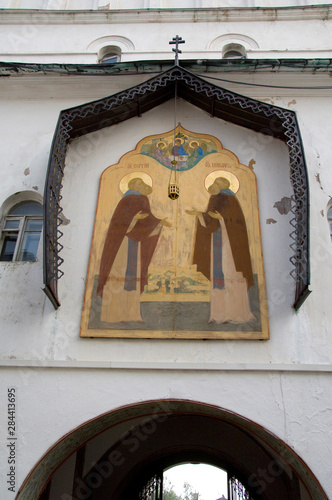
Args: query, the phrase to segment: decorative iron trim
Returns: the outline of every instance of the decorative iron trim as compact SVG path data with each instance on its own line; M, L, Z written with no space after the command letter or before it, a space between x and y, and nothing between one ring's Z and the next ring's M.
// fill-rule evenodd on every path
M289 150L290 168L290 178L293 186L291 230L290 236L293 241L291 247L294 253L290 260L293 266L291 273L296 283L294 308L298 309L310 292L308 288L310 276L309 261L309 199L307 173L302 142L295 112L255 100L216 86L178 66L174 66L169 70L134 87L105 98L63 111L60 114L52 145L45 187L44 205L45 219L44 246L44 275L45 291L56 309L59 305L57 282L63 274L61 267L63 260L59 254L63 247L59 241L62 236L59 226L61 225L61 192L67 147L70 139L124 121L147 111L173 97L175 84L177 82L179 97L208 112L210 111L212 101L214 116L281 139L287 144Z
M163 471L156 474L150 479L139 493L138 500L162 500L163 492Z
M236 476L232 475L234 476L229 477L228 480L228 499L231 500L255 500L254 498L249 491Z

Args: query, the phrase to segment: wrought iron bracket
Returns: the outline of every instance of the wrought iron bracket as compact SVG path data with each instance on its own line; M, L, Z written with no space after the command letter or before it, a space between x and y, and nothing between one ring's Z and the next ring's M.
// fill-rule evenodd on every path
M44 202L45 229L44 234L44 290L56 309L60 304L58 296L58 280L63 274L61 267L63 260L60 255L62 249L60 225L62 180L64 173L66 153L69 141L74 138L121 122L143 113L173 98L176 84L178 96L210 114L213 108L213 116L256 131L274 136L284 141L288 145L290 165L290 177L293 188L292 206L291 233L293 255L290 259L293 267L291 273L296 283L294 308L298 309L310 292L308 288L310 279L309 258L309 198L307 172L302 142L295 112L255 100L224 89L211 83L176 65L170 69L134 87L105 98L60 112L51 150L45 187Z

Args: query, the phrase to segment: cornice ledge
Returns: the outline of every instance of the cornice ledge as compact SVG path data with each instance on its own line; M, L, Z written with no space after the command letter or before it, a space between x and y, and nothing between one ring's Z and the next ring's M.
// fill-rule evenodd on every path
M315 364L305 363L254 363L250 362L244 363L240 362L236 363L214 362L177 362L171 361L167 362L129 361L113 361L91 360L92 361L70 360L36 359L2 359L0 362L0 369L24 368L37 369L101 369L124 370L152 370L157 371L170 370L191 371L189 370L202 371L253 372L281 372L314 373L332 373L332 365L319 363Z
M135 24L144 23L163 23L170 22L175 23L208 22L275 21L317 20L324 21L330 20L332 16L332 6L328 4L318 5L284 7L222 8L212 8L142 9L136 10L132 9L114 10L60 10L16 9L0 9L0 24L88 24L114 24L131 23Z
M14 77L49 75L93 76L114 75L118 76L125 75L154 74L163 72L173 67L174 63L172 60L164 60L160 61L150 60L142 61L122 62L111 65L90 64L52 63L32 63L8 62L0 61L0 77ZM225 73L234 71L243 73L250 72L285 72L289 73L302 72L316 74L323 72L329 74L332 70L332 60L328 58L320 59L257 59L231 60L209 59L204 60L190 59L182 59L180 66L182 69L191 71L207 78L208 74L219 73Z

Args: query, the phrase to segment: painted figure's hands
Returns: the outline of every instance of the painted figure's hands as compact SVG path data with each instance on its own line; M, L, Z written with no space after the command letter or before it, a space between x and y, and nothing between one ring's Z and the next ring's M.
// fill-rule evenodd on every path
M133 218L137 220L141 220L146 218L149 214L147 213L142 213L142 211L139 211Z
M200 216L203 213L199 211L198 210L194 208L191 210L185 210L186 213L190 215Z
M168 221L167 220L167 216L166 218L160 221L160 224L166 227L172 227L172 224Z
M209 211L208 213L212 218L222 220L223 218L221 214L217 211L211 212L213 211Z

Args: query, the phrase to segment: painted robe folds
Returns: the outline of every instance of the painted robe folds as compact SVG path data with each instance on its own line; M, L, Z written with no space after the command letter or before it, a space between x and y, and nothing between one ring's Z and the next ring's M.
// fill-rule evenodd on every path
M141 321L140 310L140 295L148 281L148 268L158 241L161 229L160 222L151 212L148 197L137 192L127 191L118 204L111 219L107 233L101 259L97 291L97 295L102 296L102 306L101 319L108 322L127 321ZM134 218L143 214L145 218Z
M206 212L201 214L198 218L194 249L193 263L197 265L197 270L211 281L211 294L210 321L219 323L223 322L244 323L254 318L250 310L248 290L254 283L247 231L245 220L241 207L233 192L227 188L216 195L211 195ZM209 212L222 215L222 219L211 216Z

